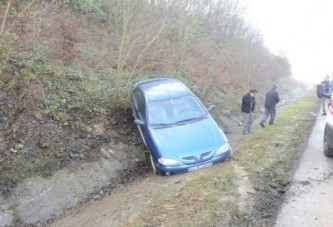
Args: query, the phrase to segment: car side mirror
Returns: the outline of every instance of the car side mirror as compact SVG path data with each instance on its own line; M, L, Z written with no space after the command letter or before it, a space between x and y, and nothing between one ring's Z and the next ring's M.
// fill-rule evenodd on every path
M144 125L144 122L142 120L136 119L135 118L134 123L137 125Z
M211 105L207 107L208 112L210 112L216 108L216 106L215 105Z
M317 97L320 98L324 97L326 98L330 98L330 94L325 92L325 85L323 84L317 84Z

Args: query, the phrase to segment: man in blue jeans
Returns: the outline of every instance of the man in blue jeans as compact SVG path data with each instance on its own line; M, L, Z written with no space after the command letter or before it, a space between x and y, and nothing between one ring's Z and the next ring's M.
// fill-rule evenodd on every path
M255 109L256 104L255 99L255 95L257 92L257 90L255 89L251 89L250 92L246 93L243 97L242 100L241 109L244 117L243 122L243 134L248 134L251 132L251 128L253 121L253 117L254 119L253 113Z
M269 125L273 125L276 115L276 105L280 100L279 95L277 91L278 89L278 85L275 83L274 83L271 90L266 93L265 103L264 108L265 106L265 111L263 114L262 119L260 123L261 127L265 128L265 123L269 116Z
M332 82L333 81L329 80L329 75L325 75L324 77L324 81L320 82L324 85L325 90L324 90L326 94L331 94L332 90ZM330 99L326 97L322 97L322 115L326 115L326 109L328 105L329 100Z

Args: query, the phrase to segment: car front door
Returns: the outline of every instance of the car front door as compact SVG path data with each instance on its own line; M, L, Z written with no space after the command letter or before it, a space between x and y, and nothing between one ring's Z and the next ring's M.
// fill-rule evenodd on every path
M142 138L146 146L147 146L146 139L145 139L147 131L146 112L146 101L140 89L135 89L133 92L132 100L133 104L133 113L136 120L140 120L143 124L137 124L139 130Z

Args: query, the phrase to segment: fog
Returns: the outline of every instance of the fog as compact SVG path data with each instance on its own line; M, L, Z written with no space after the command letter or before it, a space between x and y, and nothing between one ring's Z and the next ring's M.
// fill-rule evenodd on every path
M322 80L323 76L328 73L332 78L333 72L332 56L333 50L333 28L332 24L333 18L333 1L329 0L320 0L316 1L308 0L244 0L243 2L245 9L245 19L252 25L261 31L264 38L264 43L266 47L270 49L273 53L286 56L292 66L292 73L295 78L304 82L312 84Z

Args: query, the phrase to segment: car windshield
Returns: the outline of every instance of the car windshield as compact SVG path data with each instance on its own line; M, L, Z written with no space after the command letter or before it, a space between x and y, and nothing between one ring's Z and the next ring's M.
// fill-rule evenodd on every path
M150 125L166 125L181 124L185 124L188 122L198 120L207 116L207 112L198 101L196 98L191 95L186 95L188 96L183 96L172 99L154 101L148 103L148 120Z

